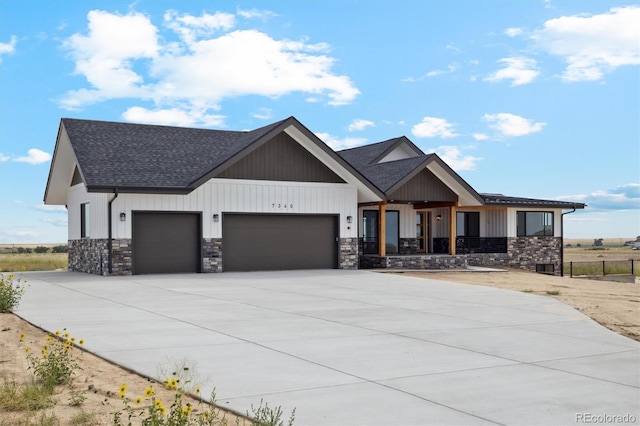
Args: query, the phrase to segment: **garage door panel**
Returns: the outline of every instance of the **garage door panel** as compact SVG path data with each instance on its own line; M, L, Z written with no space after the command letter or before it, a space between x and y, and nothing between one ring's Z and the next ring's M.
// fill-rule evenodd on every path
M225 271L272 270L303 269L324 269L337 267L337 217L332 215L253 215L225 214L223 218L223 267Z
M182 213L160 213L134 212L133 230L133 260L134 274L190 272L199 272L200 258L200 214Z

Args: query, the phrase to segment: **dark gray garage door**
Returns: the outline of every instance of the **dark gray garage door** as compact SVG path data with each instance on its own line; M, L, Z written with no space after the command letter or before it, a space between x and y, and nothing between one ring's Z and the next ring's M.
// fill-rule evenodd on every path
M223 270L228 271L319 269L337 268L337 216L331 215L263 215L223 214Z
M133 212L133 233L132 238L133 274L161 273L194 272L200 272L200 215L191 213L167 213Z

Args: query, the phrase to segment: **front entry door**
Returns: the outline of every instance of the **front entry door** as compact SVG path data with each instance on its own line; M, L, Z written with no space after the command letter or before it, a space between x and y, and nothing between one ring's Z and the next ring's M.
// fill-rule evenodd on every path
M418 253L432 253L431 240L431 212L416 212L416 229L417 249Z

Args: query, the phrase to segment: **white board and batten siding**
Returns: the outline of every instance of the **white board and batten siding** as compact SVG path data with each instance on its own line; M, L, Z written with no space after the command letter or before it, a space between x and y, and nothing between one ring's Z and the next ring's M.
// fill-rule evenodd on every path
M310 182L306 183L274 181L260 181L229 179L212 179L188 195L120 194L113 204L113 238L131 238L132 212L136 211L193 212L202 212L202 229L204 238L222 238L223 213L292 214L339 214L340 236L344 238L357 236L356 224L347 224L346 216L357 217L357 191L354 186L346 184L320 183ZM127 220L122 223L118 217L122 211L126 214ZM219 214L219 221L214 223L213 214Z
M103 239L108 238L108 213L107 211L108 201L114 194L96 193L87 193L84 184L77 184L69 189L67 201L68 217L68 240L75 240L81 238L81 204L89 203L89 237L93 239Z

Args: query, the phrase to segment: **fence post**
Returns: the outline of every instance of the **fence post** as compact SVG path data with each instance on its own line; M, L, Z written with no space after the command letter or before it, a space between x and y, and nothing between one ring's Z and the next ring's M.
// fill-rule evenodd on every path
M631 274L632 276L635 275L634 272L634 259L631 259Z
M573 278L573 261L571 261L570 264L570 277Z
M606 261L603 260L602 262L603 270L602 268L603 274L604 277L606 275L605 264L606 266Z

